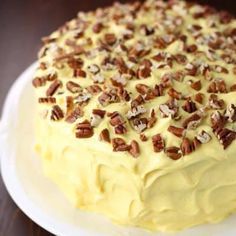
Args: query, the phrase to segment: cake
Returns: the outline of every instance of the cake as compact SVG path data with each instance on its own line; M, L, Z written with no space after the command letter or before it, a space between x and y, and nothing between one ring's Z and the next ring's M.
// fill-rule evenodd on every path
M37 103L35 126L36 149L40 157L45 175L56 184L74 206L82 210L99 213L122 225L139 227L154 231L176 231L204 223L216 223L236 211L236 53L236 20L229 14L209 7L182 1L162 1L148 0L144 3L139 2L123 4L116 3L112 6L85 13L79 12L76 18L66 23L51 35L43 38L43 46L39 53L38 66L33 81Z

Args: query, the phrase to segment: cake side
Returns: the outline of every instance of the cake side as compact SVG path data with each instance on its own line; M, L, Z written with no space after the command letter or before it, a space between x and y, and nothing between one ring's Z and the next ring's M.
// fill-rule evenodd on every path
M224 12L220 13L211 8L178 1L171 1L167 3L160 1L147 1L143 4L139 3L122 5L118 3L111 7L87 13L79 13L76 19L69 22L44 40L45 44L39 54L39 67L33 80L38 101L36 125L37 150L42 158L45 174L53 180L76 206L83 209L99 212L122 224L138 226L153 230L174 231L206 222L217 222L235 211L235 160L236 82L235 34L236 20Z

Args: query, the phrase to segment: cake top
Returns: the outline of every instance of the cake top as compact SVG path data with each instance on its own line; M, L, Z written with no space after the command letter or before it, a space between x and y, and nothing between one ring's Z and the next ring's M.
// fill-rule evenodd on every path
M56 123L61 123L70 129L76 139L88 139L97 136L101 142L108 142L115 152L128 152L134 157L138 157L147 143L151 143L153 149L149 152L164 152L168 158L176 160L195 151L199 151L202 145L207 145L214 137L222 148L227 149L236 138L236 130L234 126L236 119L236 20L226 12L219 12L208 6L202 6L182 1L172 1L168 2L149 0L143 3L123 4L116 3L110 7L86 13L80 12L77 17L64 25L48 37L43 38L44 44L39 54L39 67L36 72L33 84L37 91L38 101L44 112L43 118L49 122Z

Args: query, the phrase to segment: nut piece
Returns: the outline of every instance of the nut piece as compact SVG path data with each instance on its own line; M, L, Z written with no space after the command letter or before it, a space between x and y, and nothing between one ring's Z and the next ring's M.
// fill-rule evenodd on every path
M178 137L183 137L185 134L185 129L183 128L170 125L168 128L168 131Z
M133 107L132 109L128 111L127 116L128 119L131 119L137 117L138 115L146 113L147 110L146 110L144 106L140 105L136 106L138 107Z
M202 87L201 82L199 79L198 81L196 81L192 83L191 84L190 86L192 86L190 87L197 91L200 91Z
M202 144L208 143L211 139L211 136L207 132L203 130L203 131L200 132L196 137L197 140Z
M52 108L51 113L51 120L56 121L58 121L64 118L64 114L62 110L58 105L54 105Z
M227 93L227 90L225 82L223 79L218 79L214 81L209 85L207 92L212 93Z
M208 103L209 107L213 109L218 109L216 110L220 109L223 109L225 105L225 103L223 99L218 99L218 96L215 94L211 94L209 98L209 102Z
M165 148L165 152L167 156L171 158L173 160L177 160L181 158L182 154L180 148L173 146Z
M110 141L112 142L113 150L114 151L116 152L121 151L129 151L130 149L130 145L127 145L125 141L123 139L119 138L114 138Z
M76 138L89 138L93 136L93 129L89 121L87 120L83 121L83 122L76 125Z
M185 103L183 104L182 109L187 112L190 113L192 113L196 111L197 109L196 105L191 99L187 99Z
M48 103L53 104L51 103L56 103L56 98L52 97L40 97L38 100L39 103Z
M157 135L152 136L152 140L154 151L155 152L162 152L160 151L164 150L165 146L164 140L162 138L160 134L155 134Z
M132 122L135 130L139 133L143 132L147 127L148 125L148 119L146 118L137 118L132 121Z
M168 91L169 96L175 99L179 100L183 98L182 93L177 91L173 88L170 88Z
M143 133L141 133L140 136L140 140L144 142L146 142L148 140L147 136Z
M202 104L203 103L204 95L203 93L198 93L194 96L194 100L199 103Z
M163 118L170 117L173 119L178 119L178 107L176 102L177 101L173 99L168 102L164 104L161 104L159 107L159 109L161 113L161 115Z
M192 142L187 138L183 138L181 145L181 147L180 147L183 154L184 155L192 153L195 149L195 148Z
M236 106L234 104L230 104L227 108L225 112L225 114L224 114L227 119L227 121L231 122L232 123L236 121Z
M111 142L110 138L110 134L108 129L103 129L100 134L99 137L101 141L104 141L110 143Z
M68 81L66 84L66 88L72 93L77 93L82 91L82 87L78 84L72 81Z
M35 88L44 86L46 83L46 79L45 78L37 77L33 79L32 83Z
M220 143L222 144L224 149L226 149L236 138L236 132L228 129L226 128L218 127L214 130L213 131L218 139L219 139Z
M46 92L46 96L53 96L61 85L61 81L57 80L55 80L49 87Z
M69 113L68 114L66 118L66 122L70 123L74 123L79 117L82 117L83 113L83 112L79 106L77 106L74 110Z
M140 152L139 145L137 141L133 140L132 140L130 145L130 149L129 152L133 157L137 158L139 156Z
M199 125L202 120L202 116L197 113L195 113L193 114L184 120L183 124L182 125L183 128L188 129L196 129L198 125Z
M216 111L212 113L210 119L211 117L211 122L213 130L214 129L218 127L224 127L225 123L226 125L227 119L227 118L218 111Z

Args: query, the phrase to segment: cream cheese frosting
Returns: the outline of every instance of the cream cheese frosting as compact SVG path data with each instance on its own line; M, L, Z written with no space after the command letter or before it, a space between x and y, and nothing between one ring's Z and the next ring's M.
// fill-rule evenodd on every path
M235 43L236 21L224 12L219 13L209 7L178 1L165 2L149 0L143 3L127 4L119 4L92 12L82 13L45 39L45 43L39 55L39 67L35 74L33 82L39 102L37 106L38 114L36 118L36 149L42 159L45 175L55 182L74 205L81 209L102 213L117 223L130 226L136 226L151 230L168 231L176 231L207 222L213 223L218 222L236 210L236 161L235 157L236 85L235 77L236 72Z

